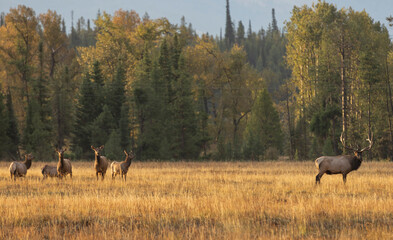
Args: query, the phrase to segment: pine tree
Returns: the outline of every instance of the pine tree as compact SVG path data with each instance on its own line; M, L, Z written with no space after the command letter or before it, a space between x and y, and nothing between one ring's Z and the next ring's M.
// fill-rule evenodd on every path
M236 41L238 45L243 45L245 40L245 29L243 24L242 21L239 21L238 26L237 32L237 36Z
M129 116L129 108L128 104L124 103L121 109L121 112L119 124L120 145L123 151L129 149L130 141L130 131L131 131L130 127Z
M197 125L195 113L195 109L192 92L191 91L191 79L187 72L185 67L184 58L181 56L179 60L179 65L178 78L176 84L176 95L174 103L173 102L174 108L174 128L175 132L174 147L175 145L173 154L175 158L186 159L194 159L198 157L200 150L200 146L198 146L200 137L197 131Z
M121 117L121 109L126 100L125 91L125 72L123 66L119 64L116 71L114 78L112 82L107 89L106 99L106 103L108 106L114 118L116 125L118 125Z
M226 0L226 21L225 34L225 38L226 48L229 49L230 49L235 42L235 36L233 23L231 19L230 11L229 0Z
M9 141L9 145L8 150L10 156L14 159L19 159L19 150L20 138L18 128L18 124L17 120L15 116L11 93L10 89L8 88L6 104L7 112L7 117L8 121L6 133Z
M98 61L95 61L93 65L93 70L91 76L92 85L94 90L95 98L96 101L94 110L97 117L103 110L103 106L105 105L106 98L105 100L105 88L104 90L105 83L104 78L101 71L100 64Z
M0 159L4 157L5 153L7 153L9 149L10 145L9 144L9 139L7 135L7 131L8 119L6 110L6 106L4 104L4 97L0 87Z
M122 148L121 145L121 134L119 131L119 129L114 129L110 134L105 144L105 154L109 159L113 159L120 160L124 156L123 151L123 150L127 150L126 148Z
M90 79L90 76L87 72L84 77L79 91L79 95L76 107L74 134L72 144L72 148L75 154L79 157L86 157L86 154L91 156L91 148L90 150L91 142L91 126L94 120L98 117L96 107L96 102L95 93L93 88L93 84Z
M72 130L73 118L72 109L73 111L72 100L72 92L70 80L69 71L66 65L63 70L58 74L57 73L53 81L54 86L52 87L54 90L52 94L52 109L53 121L55 140L56 147L61 148L65 143L65 139L70 136Z
M251 115L246 127L245 134L245 144L243 148L243 151L246 158L255 158L263 157L266 150L270 148L274 148L279 151L283 150L282 149L282 135L279 116L277 111L274 107L270 95L265 88L259 95L252 109Z
M277 22L275 15L275 10L273 7L272 12L272 25L271 23L272 29L275 33L276 32L278 31L278 27Z
M45 125L42 120L40 113L40 105L37 100L34 98L29 102L28 106L26 120L26 128L25 126L23 141L24 145L24 149L28 152L32 153L36 158L41 160L46 161L50 159L53 151L50 143L51 133L47 130Z
M116 125L113 117L108 106L104 105L102 113L95 119L92 125L91 130L91 143L92 145L97 146L104 145L107 141L112 131L116 129Z

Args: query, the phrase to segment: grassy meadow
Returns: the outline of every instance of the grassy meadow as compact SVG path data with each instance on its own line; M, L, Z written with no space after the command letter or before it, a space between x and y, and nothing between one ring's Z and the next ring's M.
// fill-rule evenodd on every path
M56 179L48 179L42 182L41 167L46 163L34 162L25 179L11 181L8 169L10 162L0 162L0 239L257 239L393 239L393 163L381 162L365 162L358 170L348 175L347 184L343 185L341 175L323 175L320 186L315 186L316 167L312 161L304 162L182 162L178 163L166 162L136 162L131 165L126 183L118 179L111 181L109 170L105 181L96 181L95 173L93 162L73 162L73 179L60 180Z

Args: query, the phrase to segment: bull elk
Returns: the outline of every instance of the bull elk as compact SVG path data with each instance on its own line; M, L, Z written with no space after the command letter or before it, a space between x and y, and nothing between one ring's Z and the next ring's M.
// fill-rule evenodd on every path
M100 152L104 147L105 146L101 146L97 148L94 148L92 145L91 148L94 152L95 154L95 158L94 167L96 171L96 176L98 181L99 172L101 175L103 181L109 164L107 159L105 156L101 156L100 153Z
M345 144L341 133L340 141L346 149L353 151L353 155L326 156L319 157L314 161L319 171L318 175L316 177L316 184L320 183L321 178L325 173L329 175L334 174L342 174L344 185L346 181L347 174L359 168L362 162L362 152L370 150L373 144L372 134L365 140L369 142L369 146L362 148L363 149L358 148L354 148L350 146L348 148Z

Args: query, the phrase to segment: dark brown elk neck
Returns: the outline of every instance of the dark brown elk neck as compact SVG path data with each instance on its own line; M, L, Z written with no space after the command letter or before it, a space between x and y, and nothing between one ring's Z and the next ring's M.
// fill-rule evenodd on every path
M31 159L27 159L22 163L24 163L27 169L29 169L30 168L32 164L32 160Z
M355 156L357 155L353 156L350 159L350 163L352 170L357 170L360 166L362 162L362 158L361 154L360 156Z
M132 157L131 159L131 157L127 157L124 162L126 167L128 168L131 164Z
M64 162L64 158L63 153L60 157L59 155L59 162L60 166L63 166Z
M99 164L101 157L99 154L95 154L95 163L98 164Z

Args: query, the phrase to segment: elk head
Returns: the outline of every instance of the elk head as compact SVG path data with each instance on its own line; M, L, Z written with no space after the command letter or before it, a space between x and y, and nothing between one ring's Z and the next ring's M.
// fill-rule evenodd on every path
M62 149L57 150L56 148L56 152L58 153L59 158L62 158L64 154L64 152L68 149L66 148Z
M132 151L128 152L125 150L124 151L124 152L126 156L126 160L130 159L131 161L134 157L135 159L135 156L133 152Z
M91 149L94 151L96 156L99 156L100 150L101 152L104 147L104 145L100 146L101 147L95 148L95 147L91 145Z

